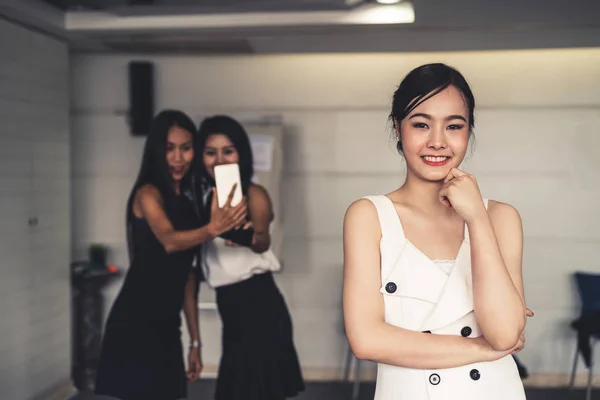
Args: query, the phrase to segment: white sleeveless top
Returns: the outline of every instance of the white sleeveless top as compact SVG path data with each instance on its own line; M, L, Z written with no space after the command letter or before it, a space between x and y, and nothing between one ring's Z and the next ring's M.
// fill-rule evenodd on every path
M276 271L280 270L280 264L278 259L270 249L263 253L255 253L250 248L241 246L236 247L226 246L224 239L218 237L203 244L202 253L202 267L207 283L214 288L243 281L257 274L269 271Z
M270 271L278 271L282 268L278 259L270 248L264 253L255 253L250 248L242 246L233 247L225 245L226 241L219 237L210 241L203 243L202 248L200 264L207 282L212 288L233 284L246 280L254 275ZM202 202L205 208L211 191L205 189L202 200ZM272 233L273 222L271 223L270 228Z
M384 299L385 321L392 325L411 330L439 334L478 337L482 334L474 316L469 235L465 225L465 237L456 259L447 261L433 261L407 240L397 212L391 200L385 196L367 196L377 209L382 235L380 246L381 258L381 293ZM514 359L510 355L493 362L483 362L455 368L428 370L413 369L383 364L378 364L375 400L524 400L526 395Z

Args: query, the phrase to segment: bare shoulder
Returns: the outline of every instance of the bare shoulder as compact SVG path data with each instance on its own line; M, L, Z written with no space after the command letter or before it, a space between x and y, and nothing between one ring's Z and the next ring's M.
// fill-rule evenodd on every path
M271 200L267 191L264 187L257 184L251 184L248 188L248 203L251 208L266 208L270 209L272 206Z
M253 183L249 185L248 189L248 193L249 197L255 196L253 197L269 198L269 195L266 189L262 186L258 184Z
M520 220L521 218L519 213L517 209L513 206L507 203L502 202L494 200L488 200L488 212L491 218L496 219L500 219L507 218L513 220Z
M146 184L142 186L137 190L137 197L141 199L142 198L152 197L155 198L160 198L161 196L160 192L157 187L151 184Z
M263 215L265 220L271 222L274 218L273 206L270 198L266 189L258 184L251 184L248 188L248 203L250 214L255 216L259 215Z
M369 200L363 198L355 201L347 208L344 219L344 226L346 230L349 227L365 229L369 231L378 231L381 236L381 232L379 226L379 220L376 208L374 204Z
M160 192L157 187L151 184L145 184L138 189L136 195L136 202L140 204L143 208L146 204L146 206L150 204L154 205L155 204L160 204L162 207L162 196Z
M360 199L355 201L351 203L348 207L346 211L346 217L350 216L354 217L355 216L362 216L369 215L376 216L376 209L373 203L369 200L365 198Z
M488 212L491 221L494 228L503 230L507 229L512 230L517 229L521 229L522 222L521 217L517 209L513 206L507 203L492 200L488 200Z
M157 187L151 184L145 184L138 189L133 203L133 211L137 218L148 218L163 209L163 199L161 194Z

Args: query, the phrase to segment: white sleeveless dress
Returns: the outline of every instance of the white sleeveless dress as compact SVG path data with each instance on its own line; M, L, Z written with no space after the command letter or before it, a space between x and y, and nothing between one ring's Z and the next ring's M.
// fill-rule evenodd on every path
M465 238L454 263L435 261L429 258L406 239L398 214L391 200L385 196L367 196L377 209L382 233L380 246L381 258L381 292L384 298L385 321L392 325L411 330L439 334L473 337L482 336L474 315L470 247L468 231L465 225ZM432 370L413 369L378 363L375 400L525 400L524 388L514 359L510 355L496 361L477 363L461 367Z

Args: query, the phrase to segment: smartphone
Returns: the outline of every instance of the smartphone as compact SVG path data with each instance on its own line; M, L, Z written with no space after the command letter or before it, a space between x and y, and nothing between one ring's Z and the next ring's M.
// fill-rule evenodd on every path
M226 204L228 197L235 183L236 186L232 200L231 206L237 206L241 201L243 196L240 176L239 165L235 163L231 164L227 164L219 165L214 167L218 206L221 208Z

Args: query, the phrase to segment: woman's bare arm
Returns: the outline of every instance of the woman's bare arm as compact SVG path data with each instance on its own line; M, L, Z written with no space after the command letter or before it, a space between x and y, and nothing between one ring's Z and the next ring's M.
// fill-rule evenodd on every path
M184 299L184 309L183 309L186 320L190 338L190 340L200 342L198 314L198 308L196 294L196 288L197 282L194 269L192 269L189 273L185 288Z
M237 206L227 210L230 215L230 224L226 225L227 230L221 227L216 224L210 223L197 229L180 231L175 230L167 216L163 208L163 200L161 194L155 186L151 185L144 185L139 189L135 198L135 202L134 206L141 212L142 216L147 222L152 231L168 253L189 249L214 238L223 232L236 226L240 225L245 217L246 208L245 204L241 203Z
M523 236L521 219L516 209L508 204L490 201L487 213L468 224L471 246L472 272L475 316L483 334L492 347L500 351L509 349L515 346L525 327L526 321L526 311L522 275Z
M274 217L272 208L272 204L267 191L261 186L253 183L249 188L248 199L249 212L254 232L253 241L251 247L254 252L259 253L267 251L271 245L270 230L270 225Z

